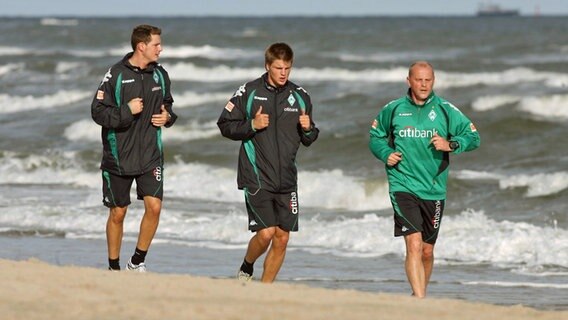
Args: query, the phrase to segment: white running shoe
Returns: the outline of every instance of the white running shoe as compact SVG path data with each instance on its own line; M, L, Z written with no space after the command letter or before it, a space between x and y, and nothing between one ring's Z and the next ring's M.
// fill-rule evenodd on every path
M144 273L147 272L145 264L143 262L137 265L132 264L131 260L130 258L126 266L125 270L128 271Z
M253 278L253 276L241 270L239 270L237 274L237 278L239 281L246 282L250 282Z

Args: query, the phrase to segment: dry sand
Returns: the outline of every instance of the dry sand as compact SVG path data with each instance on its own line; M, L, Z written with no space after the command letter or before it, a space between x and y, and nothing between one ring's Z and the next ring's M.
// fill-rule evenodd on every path
M218 320L243 319L251 320L258 319L300 320L305 319L394 319L398 320L413 319L505 320L510 319L568 319L568 312L541 311L519 306L507 307L445 299L428 299L420 300L404 296L369 293L350 290L333 290L281 283L269 285L256 282L244 283L228 279L214 279L184 275L116 272L73 266L55 266L33 259L26 261L0 260L0 277L2 281L0 292L0 318L5 319L214 319Z

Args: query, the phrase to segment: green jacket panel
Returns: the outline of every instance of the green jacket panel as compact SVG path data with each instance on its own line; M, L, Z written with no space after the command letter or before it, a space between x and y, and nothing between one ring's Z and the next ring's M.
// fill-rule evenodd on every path
M447 101L432 93L424 105L416 105L408 95L388 103L380 112L373 123L370 133L369 149L380 160L386 164L390 154L396 151L402 153L402 160L394 167L386 166L390 192L406 192L411 193L422 199L429 200L441 200L446 198L447 181L449 170L449 153L435 150L430 141L435 134L450 140L459 142L460 147L452 152L456 154L476 149L480 144L480 137L472 122L457 108Z

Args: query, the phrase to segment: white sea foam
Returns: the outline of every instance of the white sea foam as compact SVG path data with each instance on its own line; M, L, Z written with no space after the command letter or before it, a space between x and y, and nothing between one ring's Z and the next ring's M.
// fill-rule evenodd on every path
M0 56L18 56L30 53L33 51L31 50L18 47L14 47L0 46Z
M176 140L181 141L187 141L205 139L214 138L212 137L220 136L220 132L217 126L216 121L202 122L196 120L192 120L188 123L182 124L176 122L176 125L169 128L163 130L162 136L164 141Z
M568 188L568 172L561 172L532 174L506 174L486 172L480 172L468 170L463 170L452 172L453 176L459 179L466 180L494 180L498 182L500 189L521 188L527 188L527 192L525 193L525 197L539 197L552 195L563 191Z
M472 102L472 109L479 111L484 111L491 110L510 104L515 104L515 107L520 110L534 115L541 119L556 121L563 121L568 118L568 95L562 95L558 94L556 95L542 96L538 97L532 96L525 97L504 95L490 96L479 97Z
M55 68L55 72L58 73L65 73L71 71L77 72L76 71L85 64L78 62L58 62Z
M347 69L326 67L321 69L305 67L303 68L295 68L291 76L292 81L295 79L307 81L355 81L378 82L400 82L405 76L407 72L407 68L383 69L372 69L357 71ZM225 65L221 65L210 68L199 67L192 63L179 62L167 67L171 78L178 80L183 80L203 82L218 82L247 81L257 77L265 72L264 68L246 68L232 67Z
M176 122L176 125L169 128L163 129L162 137L163 141L170 141L174 140L183 141L206 139L221 135L215 121L204 122L200 122L196 120L192 120L188 123ZM82 119L65 128L63 135L65 138L71 141L82 141L99 142L101 139L101 127L93 121L89 119Z
M198 106L209 103L216 102L225 102L232 97L233 92L221 93L199 93L191 91L187 91L180 94L175 94L174 97L175 102L174 104L174 108L182 108L189 107Z
M37 109L49 109L64 106L91 97L94 93L92 92L75 90L65 91L61 90L51 95L39 96L38 97L30 95L24 96L13 96L6 94L0 94L0 114L5 113L12 113L32 110Z
M354 177L344 175L341 170L321 171L314 172L299 170L299 197L301 206L335 209L343 209L352 211L365 210L378 210L390 207L386 182L378 183L374 186L369 186L366 182ZM165 186L165 190L178 197L185 197L201 199L206 199L224 202L241 202L243 198L243 192L236 190L236 171L197 163L184 163L179 161L176 163L168 165L169 183Z
M88 119L83 119L69 125L64 131L63 135L67 140L74 141L91 141L93 142L101 140L101 127L92 120Z
M257 50L252 51L235 48L222 48L209 45L197 46L184 45L182 46L165 46L165 47L161 55L162 58L196 58L196 57L214 60L230 60L255 59L262 57L262 54Z
M23 63L19 63L15 64L12 63L12 64L1 65L0 68L0 77L10 73L15 72L23 68L24 66L24 64ZM2 55L0 52L0 56Z
M489 172L485 171L461 170L456 170L451 173L452 175L453 176L459 179L466 180L499 180L503 178L503 175Z
M257 77L266 71L262 68L246 68L232 67L224 65L220 65L211 68L205 67L200 67L192 63L179 62L165 66L167 68L169 75L172 80L180 80L202 82L221 82L244 81L248 81Z
M506 176L500 179L499 184L501 189L520 187L527 187L526 197L533 197L546 196L558 193L568 188L568 172L557 172L555 173L545 173L530 175L525 174Z
M0 184L66 184L90 187L98 187L100 175L85 171L78 163L75 152L52 152L41 155L30 155L26 157L14 152L9 151L5 151L0 165Z
M568 95L549 95L551 96L535 97L528 97L521 100L519 104L519 109L537 116L548 120L565 121L568 117Z
M246 27L239 35L240 36L246 38L253 38L257 37L262 33L258 30L260 29Z
M503 60L504 63L511 65L519 65L536 64L555 63L568 62L568 57L565 52L553 52L549 53L540 53L536 54L536 53L527 54L514 58L509 57Z
M441 88L460 87L464 87L480 85L491 86L504 86L530 82L545 82L562 75L561 73L545 72L536 71L528 68L514 68L498 72L459 73L455 73L443 71L436 71L436 87Z
M487 217L484 213L472 210L468 210L457 216L444 217L441 234L437 247L437 257L444 260L472 261L482 263L490 263L502 266L507 266L520 264L530 266L542 266L546 265L568 267L568 230L551 227L541 227L522 222L496 221Z
M526 68L514 68L500 72L457 73L440 70L436 71L436 88L443 88L467 87L480 85L491 86L504 86L530 82L543 82L549 86L563 86L568 78L565 74L550 72L541 72ZM322 82L330 81L396 83L403 82L407 75L408 71L407 67L397 67L389 69L369 69L357 70L328 67L323 68L299 67L294 69L291 75L291 80ZM244 68L221 65L213 67L201 67L192 63L180 62L166 66L172 79L201 82L219 82L246 81L254 78L265 72L263 68Z
M486 111L491 110L510 104L517 103L521 98L517 96L503 95L498 95L496 96L487 96L476 98L472 103L472 108L477 111Z
M378 210L390 207L390 203L386 181L368 182L355 177L344 175L341 170L321 171L314 172L299 170L299 188L300 202L302 206L353 211L370 210ZM42 155L32 155L25 157L13 152L6 151L3 155L4 159L0 166L0 184L20 183L41 184L52 183L76 185L97 188L100 176L99 171L86 171L81 167L81 163L73 152L58 152ZM171 196L222 202L243 202L243 192L236 189L236 170L197 163L186 163L180 160L166 165L166 175L169 182L163 187ZM88 125L87 121L78 123L77 128ZM215 123L210 123L209 126L213 127Z
M514 270L520 266L530 266L532 270L562 269L568 267L568 230L537 226L522 222L496 221L487 217L483 212L468 210L456 216L444 216L441 233L437 243L437 264L451 264L457 262L464 264L489 264L502 268ZM300 217L300 232L294 234L289 248L321 254L325 253L349 257L376 257L392 254L404 257L404 241L400 238L394 238L392 217L368 214L358 217L322 216ZM243 203L231 204L217 213L204 213L192 208L190 198L185 210L167 209L160 222L160 230L155 241L213 248L232 249L245 247L251 234L246 232L247 220ZM8 207L0 217L0 225L23 229L49 230L66 234L71 237L94 238L104 238L104 227L106 216L93 208L55 208L46 206L41 208ZM126 237L136 234L143 210L133 210L124 225Z
M469 281L465 282L462 282L462 284L467 285L482 285L487 286L510 287L520 287L541 288L564 289L568 289L568 284L554 283L530 282L517 282L495 281Z
M210 45L196 46L187 45L177 46L173 46L165 45L161 54L160 55L161 59L175 58L180 59L197 58L201 58L213 60L232 60L257 59L263 56L257 51L252 51L235 48L222 48ZM130 45L125 43L119 46L107 49L97 50L70 50L70 54L82 57L99 57L108 56L121 57L132 50Z
M43 18L40 20L40 24L44 26L77 26L80 22L76 19L70 19L50 18Z
M360 62L364 63L369 62L383 63L390 62L402 62L407 63L408 61L425 60L455 59L468 51L461 49L448 49L446 50L442 50L438 52L424 52L422 49L420 52L414 51L384 52L380 52L367 54L355 53L339 53L323 54L326 56L337 57L339 60L349 62Z

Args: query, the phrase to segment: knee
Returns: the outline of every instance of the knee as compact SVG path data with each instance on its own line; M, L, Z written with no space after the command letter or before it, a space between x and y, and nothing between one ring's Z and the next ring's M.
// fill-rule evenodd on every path
M427 261L432 260L434 256L433 247L429 246L425 246L423 249L422 255L422 259L425 261Z
M422 255L423 253L423 245L421 240L417 241L407 241L406 245L408 254L415 255Z
M285 249L289 240L289 233L287 232L277 232L274 237L272 241L273 241L273 246Z
M145 201L145 208L146 214L148 214L155 217L159 217L161 210L161 201Z
M259 241L263 244L267 244L271 242L273 240L275 233L275 232L274 228L265 228L267 229L263 229L257 232L257 237Z
M109 219L112 223L117 224L122 224L124 221L127 209L127 207L115 207L110 209Z

